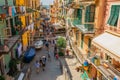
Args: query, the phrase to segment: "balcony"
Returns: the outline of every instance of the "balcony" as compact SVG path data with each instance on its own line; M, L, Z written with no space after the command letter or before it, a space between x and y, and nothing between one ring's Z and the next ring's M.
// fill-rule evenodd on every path
M26 31L25 27L24 29L20 30L18 34L19 35L15 35L8 38L3 38L4 40L4 45L1 45L0 48L0 54L6 54L10 52L11 50L20 39L22 34Z
M73 19L73 25L79 29L80 29L81 32L85 34L93 34L95 32L94 25L95 24L80 24L82 23L80 19Z
M105 78L106 76L106 79L113 80L114 77L116 76L120 76L120 72L115 69L112 65L112 64L109 63L108 60L104 60L99 57L101 56L91 53L92 54L88 53L89 55L87 61L93 65L100 73L104 75ZM120 79L120 77L117 78Z
M34 12L35 11L31 8L27 8L26 11L28 13Z
M76 18L72 20L72 22L74 26L79 25L81 25L81 20L80 20L77 18Z
M81 32L85 34L94 34L95 33L94 24L84 24L82 25L76 25L77 28L80 29Z
M88 3L91 3L96 1L98 0L79 0L80 4L82 2Z

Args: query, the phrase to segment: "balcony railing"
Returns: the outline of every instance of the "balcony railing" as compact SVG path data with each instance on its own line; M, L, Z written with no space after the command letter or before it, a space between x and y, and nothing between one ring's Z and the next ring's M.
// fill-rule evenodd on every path
M77 45L73 42L71 38L69 36L70 45L75 54L79 60L81 64L84 62L85 58L83 56L82 52L78 49Z
M26 28L22 29L21 29L17 35L12 36L8 38L2 38L6 41L4 41L4 45L0 46L0 53L5 54L10 52L10 51L19 40L20 39L22 34L26 31ZM1 47L2 47L2 48L1 49Z
M108 61L101 59L100 56L96 55L92 53L90 55L88 52L89 55L87 60L94 66L96 67L96 69L100 71L107 79L112 80L113 80L114 76L117 75L115 76L120 76L120 72L115 69L109 62L108 64ZM104 66L107 65L106 67ZM120 80L120 77L118 77L119 78Z
M81 20L80 20L77 18L76 18L72 20L74 22L72 22L74 26L79 25L81 25Z
M91 34L95 33L95 31L94 24L85 24L81 25L76 25L76 27L78 27L82 33L87 34Z

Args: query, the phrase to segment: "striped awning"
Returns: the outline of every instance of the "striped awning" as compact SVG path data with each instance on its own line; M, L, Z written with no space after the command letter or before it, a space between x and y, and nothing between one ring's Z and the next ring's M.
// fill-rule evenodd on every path
M116 60L120 62L120 36L114 35L110 33L106 32L104 32L104 33L93 39L92 44L93 45L95 46L108 55L112 58L114 58Z

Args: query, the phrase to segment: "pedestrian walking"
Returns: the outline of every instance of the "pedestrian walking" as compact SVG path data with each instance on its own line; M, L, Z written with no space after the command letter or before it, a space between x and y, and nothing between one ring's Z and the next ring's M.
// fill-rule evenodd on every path
M46 62L47 58L46 60L46 56L42 56L42 64L43 72L45 70Z
M40 67L40 64L38 60L37 60L35 64L36 70L37 75L38 74L40 70L39 71Z
M49 48L49 44L47 40L45 44L47 50L47 52Z
M56 56L57 52L58 51L54 49L54 58Z
M48 61L51 61L50 50L48 53Z
M57 51L57 45L55 44L54 50Z
M58 59L59 57L58 52L55 56L58 61Z

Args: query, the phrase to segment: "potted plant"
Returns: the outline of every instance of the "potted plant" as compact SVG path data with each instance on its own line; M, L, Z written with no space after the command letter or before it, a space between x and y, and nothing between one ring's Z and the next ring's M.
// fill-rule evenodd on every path
M59 37L57 41L57 45L59 50L58 54L59 52L59 56L64 56L66 45L66 39L63 37Z

